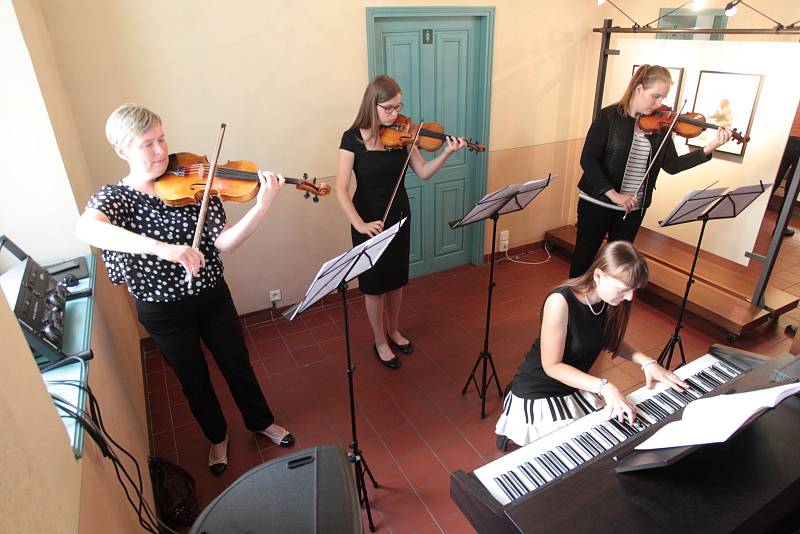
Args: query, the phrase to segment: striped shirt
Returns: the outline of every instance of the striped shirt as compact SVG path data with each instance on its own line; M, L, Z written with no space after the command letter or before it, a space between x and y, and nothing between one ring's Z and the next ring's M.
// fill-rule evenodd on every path
M622 181L620 193L633 196L638 192L637 198L638 202L637 206L634 210L640 209L644 198L644 188L640 188L645 176L650 157L651 147L650 142L645 134L634 133L634 135L629 154L624 175ZM624 211L624 207L620 206L609 201L605 202L597 199L586 194L583 191L579 191L579 198L607 208Z
M620 193L631 196L636 196L640 206L644 196L644 191L641 185L645 178L645 174L649 161L651 146L649 140L644 134L634 133L633 141L631 146L621 187Z

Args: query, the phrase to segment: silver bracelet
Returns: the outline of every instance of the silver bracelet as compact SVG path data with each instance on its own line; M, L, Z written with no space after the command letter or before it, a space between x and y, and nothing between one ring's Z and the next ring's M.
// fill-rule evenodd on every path
M651 360L641 365L641 368L644 372L644 370L648 365L652 364L657 363L656 360L652 360L651 358Z
M601 383L597 390L596 394L598 395L602 395L602 393L601 393L604 387L608 382L608 379L604 378L600 378Z

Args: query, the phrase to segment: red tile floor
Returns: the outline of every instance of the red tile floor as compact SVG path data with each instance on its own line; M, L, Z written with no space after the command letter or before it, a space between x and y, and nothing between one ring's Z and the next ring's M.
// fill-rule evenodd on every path
M487 291L488 267L470 265L413 279L405 291L401 324L403 333L415 342L416 351L410 356L401 355L403 368L395 371L379 365L374 356L362 299L356 291L349 301L358 437L363 454L381 488L368 490L377 530L388 533L457 533L474 531L449 497L449 473L461 469L468 472L498 457L493 430L500 404L496 390L489 390L486 419L480 419L480 404L474 386L464 396L460 392L483 346ZM294 449L282 449L247 431L216 366L210 363L212 377L229 423L229 467L220 477L211 476L207 467L208 445L191 415L175 376L157 351L144 354L153 451L183 465L195 478L202 507L250 468L287 453L315 445L336 444L345 448L351 440L341 302L337 301L312 309L293 321L264 319L265 313L252 315L244 319L253 366L277 420L298 438ZM555 256L543 265L524 265L503 261L496 264L490 348L503 389L537 334L539 309L548 290L567 276L568 263ZM673 331L678 308L643 292L635 301L627 339L656 358ZM793 339L783 333L786 323L798 324L800 313L794 312L739 338L735 346L771 356L787 350ZM704 354L710 344L725 342L725 333L699 319L688 317L682 336L688 359ZM800 293L800 231L795 238L786 239L773 278L790 291ZM627 391L643 385L639 366L603 355L594 370ZM541 248L523 257L523 261L540 261L545 255Z

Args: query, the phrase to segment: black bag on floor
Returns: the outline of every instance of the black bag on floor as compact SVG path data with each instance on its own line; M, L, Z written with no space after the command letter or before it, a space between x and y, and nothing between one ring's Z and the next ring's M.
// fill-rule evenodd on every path
M164 458L151 456L149 460L149 469L153 486L154 498L158 517L170 527L187 527L192 525L199 512L199 506L195 491L195 482L193 478L184 468L169 461Z

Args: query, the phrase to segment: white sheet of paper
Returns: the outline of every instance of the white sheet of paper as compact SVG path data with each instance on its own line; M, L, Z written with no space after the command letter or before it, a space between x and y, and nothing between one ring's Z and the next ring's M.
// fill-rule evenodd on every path
M682 419L665 425L649 438L637 446L636 450L644 450L724 442L751 417L761 409L773 407L789 396L800 392L800 383L793 383L751 392L722 395L697 400L689 404L684 410Z

